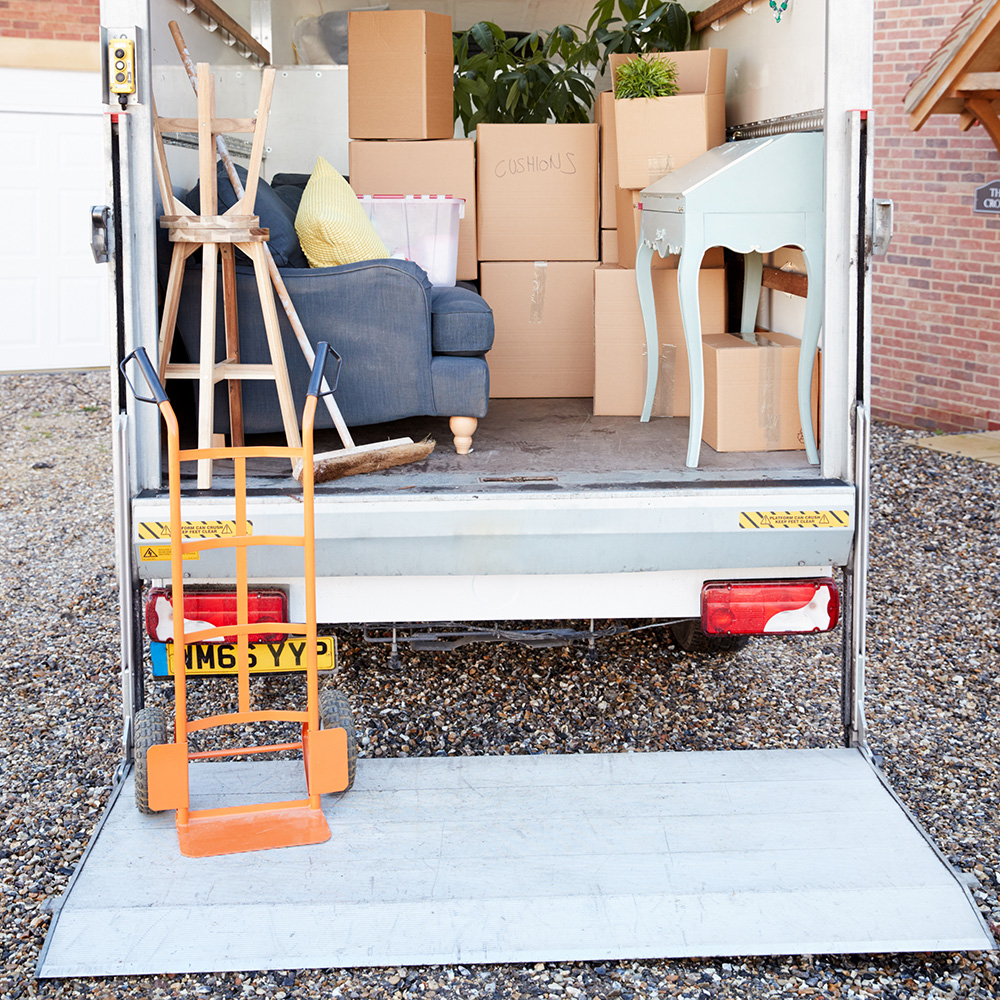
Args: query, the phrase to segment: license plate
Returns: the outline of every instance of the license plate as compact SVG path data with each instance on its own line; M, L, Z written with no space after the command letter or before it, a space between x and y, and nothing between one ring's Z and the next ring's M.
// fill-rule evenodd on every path
M306 640L290 638L279 642L249 644L249 672L254 673L264 673L306 671ZM187 645L187 676L225 675L237 673L237 643L212 644L200 643ZM317 639L317 664L320 671L334 668L336 660L336 637L324 636ZM174 643L165 643L166 676L174 676ZM154 654L154 675L157 675L156 664L157 658Z

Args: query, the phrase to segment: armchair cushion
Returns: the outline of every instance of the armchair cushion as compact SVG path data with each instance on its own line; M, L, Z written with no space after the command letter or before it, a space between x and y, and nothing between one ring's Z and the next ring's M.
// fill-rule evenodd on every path
M302 196L295 219L295 227L303 249L311 267L329 267L388 257L387 251L348 183L324 158L320 157Z
M268 245L277 267L309 267L308 262L302 250L295 228L295 212L275 191L265 180L259 179L254 212L259 217L261 226L269 230ZM217 172L218 208L220 215L237 203L237 198L223 163L219 161ZM200 182L181 200L196 213L200 211ZM246 169L236 164L236 171L244 187L247 179Z
M435 355L442 354L457 356L476 356L483 355L492 348L494 336L494 323L491 308L477 293L459 286L433 288L431 300L432 320L432 351Z

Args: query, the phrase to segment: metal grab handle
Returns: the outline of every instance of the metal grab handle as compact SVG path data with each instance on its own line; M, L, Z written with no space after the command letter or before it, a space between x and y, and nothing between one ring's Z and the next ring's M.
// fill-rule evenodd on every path
M168 401L168 397L155 369L150 360L144 347L139 347L123 359L119 366L121 372L136 399L143 402L158 404ZM147 397L140 394L130 379L126 369L129 362L134 359L136 360L153 396Z
M334 393L338 387L342 364L342 357L327 342L321 341L317 345L307 394L318 398ZM329 386L321 392L325 367L331 355L336 363L336 368L332 378L327 380Z

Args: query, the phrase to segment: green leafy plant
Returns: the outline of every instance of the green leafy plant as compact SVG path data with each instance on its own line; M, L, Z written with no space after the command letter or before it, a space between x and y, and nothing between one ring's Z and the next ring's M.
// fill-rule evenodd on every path
M612 53L633 53L683 51L689 44L691 31L689 14L677 0L597 0L587 26L588 35L601 51L599 69L604 70Z
M672 60L659 58L651 53L631 60L619 66L615 73L615 99L655 98L673 96L679 92L677 64Z
M544 123L548 121L582 123L589 121L594 97L594 82L586 71L600 56L594 39L581 37L572 25L559 25L547 34L536 31L523 36L509 35L495 24L483 21L475 24L467 31L455 37L455 117L461 121L467 135L480 123Z

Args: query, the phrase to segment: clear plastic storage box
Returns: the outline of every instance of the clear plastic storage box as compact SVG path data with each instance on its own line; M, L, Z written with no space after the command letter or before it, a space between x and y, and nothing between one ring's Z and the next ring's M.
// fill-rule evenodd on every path
M459 221L464 215L465 199L442 195L358 195L359 201L391 256L412 260L425 270L432 284L438 286L453 286L456 280L459 228Z

